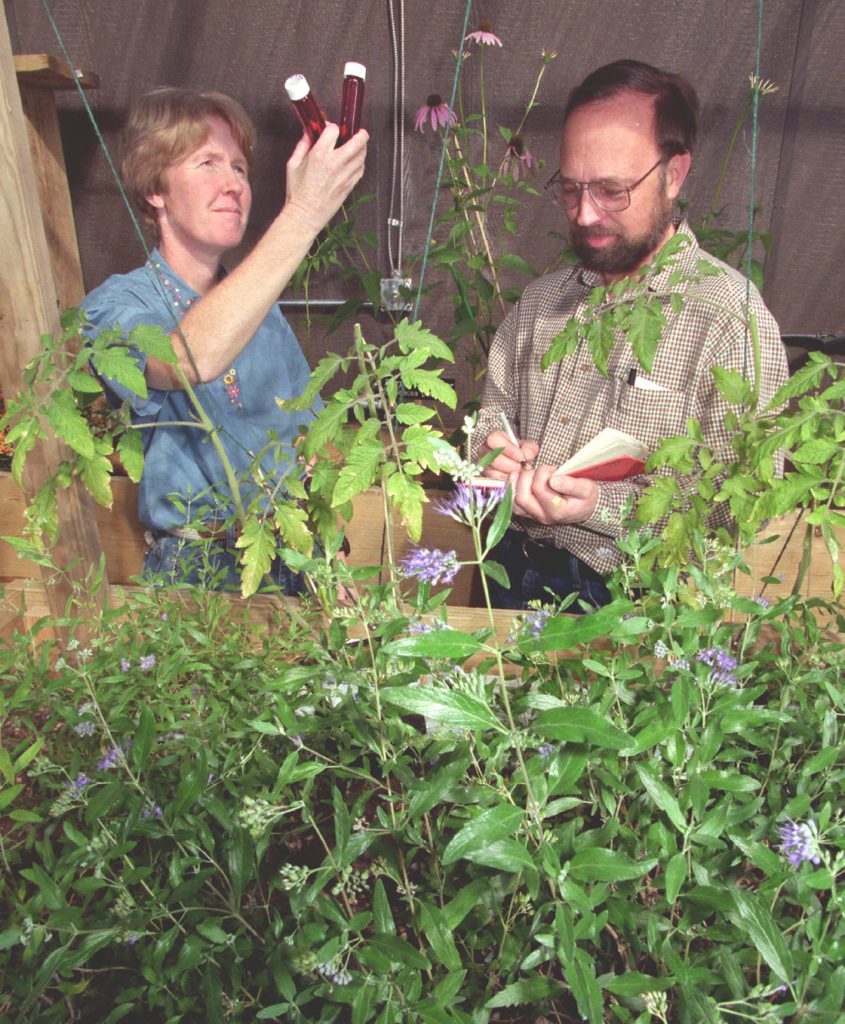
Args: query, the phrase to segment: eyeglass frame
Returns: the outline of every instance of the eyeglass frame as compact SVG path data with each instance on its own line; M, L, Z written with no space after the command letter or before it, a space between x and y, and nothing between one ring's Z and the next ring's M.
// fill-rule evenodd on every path
M559 167L544 186L544 191L549 190L558 178L561 184L565 180L578 188L578 195L576 203L568 208L563 202L559 194L555 195L555 201L565 210L576 210L580 205L585 188L592 202L605 212L618 213L628 209L631 205L631 192L644 182L656 169L667 161L668 157L663 155L642 177L629 186L620 185L619 187L627 194L627 203L623 206L609 211L595 196L592 190L593 185L602 185L603 181L576 181L563 178Z

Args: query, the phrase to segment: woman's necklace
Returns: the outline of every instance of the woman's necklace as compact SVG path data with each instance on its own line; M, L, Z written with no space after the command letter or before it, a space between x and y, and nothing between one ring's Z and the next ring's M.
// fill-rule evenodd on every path
M200 299L199 295L190 296L183 294L181 287L166 274L164 265L158 261L154 262L148 258L146 266L157 274L159 280L166 290L167 299L175 309L180 311L179 319ZM224 388L231 404L238 409L243 409L241 398L237 369L233 366L223 377Z

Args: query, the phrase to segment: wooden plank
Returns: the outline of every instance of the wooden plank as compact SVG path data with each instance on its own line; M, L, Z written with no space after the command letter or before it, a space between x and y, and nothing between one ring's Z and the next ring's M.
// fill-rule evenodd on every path
M0 251L0 379L10 395L22 389L24 367L40 349L40 335L59 330L57 296L52 274L23 112L14 69L5 15L0 21L0 219L5 235ZM58 619L73 591L72 581L84 579L90 567L98 562L100 549L92 501L77 481L60 492L58 503L59 535L53 552L66 575L49 588L51 606ZM48 439L28 461L26 479L27 491L35 491L54 475L65 456L64 446Z
M29 143L42 212L47 214L43 218L52 273L60 309L78 306L85 295L76 230L54 96L50 90L20 81L21 102L27 121Z
M788 595L796 578L803 553L805 523L796 524L797 514L776 519L769 523L745 554L752 576L736 573L735 590L744 596L757 597L763 593L771 599ZM116 583L127 583L141 572L144 554L143 529L137 520L137 487L128 479L120 477L113 480L114 505L110 511L97 506L95 512L109 579ZM353 517L347 531L352 547L351 564L358 566L382 566L387 557L383 547L383 510L380 490L371 489L355 497ZM433 491L425 511L421 545L455 551L459 560L466 562L474 559L470 530L433 510L435 505L446 493ZM0 473L0 537L21 535L24 525L25 499L9 473ZM832 565L819 530L813 531L810 570L801 591L806 595L824 598L830 596L833 577ZM450 606L463 607L481 604L477 574L465 567L457 576L449 602ZM10 545L0 540L0 579L26 578L33 575L33 566L18 559ZM394 560L399 561L412 545L399 524L394 524ZM783 578L763 589L761 581L768 576ZM841 543L845 549L845 529L837 528Z
M14 56L14 67L20 82L51 91L75 89L78 83L84 88L97 88L100 84L99 75L87 68L73 68L65 61L48 54L24 54Z
M9 630L10 622L18 632L32 631L30 641L34 646L55 635L49 627L35 628L39 622L51 616L47 595L48 588L41 581L17 580L7 586L0 602L0 635ZM249 618L251 642L259 649L268 630L278 631L279 625L294 619L300 621L301 602L298 598L258 595L244 601L238 595L220 594L221 601L231 605L231 617L244 614ZM506 644L521 613L507 610L449 607L448 614L449 625L464 632L492 629L491 644L495 646ZM108 604L113 609L120 609L142 588L113 586L108 591ZM771 625L763 624L754 648L778 646L782 640L778 631ZM167 597L181 602L186 609L194 611L198 606L195 591L172 588ZM583 648L579 647L548 652L551 660L583 658ZM366 641L364 626L354 622L349 625L350 640ZM482 650L464 661L466 668L478 665L489 658L488 653ZM607 638L600 637L590 642L589 647L592 651L606 650L611 645ZM504 670L508 678L518 677L521 671L517 665L507 664ZM653 658L654 672L659 675L668 664L664 659ZM314 626L327 627L328 621L320 616ZM832 631L831 639L845 639Z

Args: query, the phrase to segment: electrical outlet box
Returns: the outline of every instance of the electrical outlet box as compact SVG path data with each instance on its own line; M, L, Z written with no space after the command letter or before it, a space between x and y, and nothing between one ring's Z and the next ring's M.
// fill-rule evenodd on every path
M407 312L412 308L411 303L407 297L402 293L402 289L410 289L412 285L411 278L392 277L381 279L380 286L381 301L382 309L388 312Z

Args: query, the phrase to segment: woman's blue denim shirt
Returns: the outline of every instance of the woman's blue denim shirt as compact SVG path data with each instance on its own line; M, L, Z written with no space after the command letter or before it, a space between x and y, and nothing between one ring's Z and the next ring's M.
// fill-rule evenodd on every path
M281 476L294 471L292 443L312 418L315 410L293 413L283 411L276 401L301 395L309 379L309 368L291 328L275 303L258 329L225 375L196 387L195 392L218 432L236 476L246 481L241 490L245 503L255 494L253 464L260 453L259 470L272 490ZM142 428L145 459L139 494L139 519L151 529L168 530L199 518L226 518L232 513L231 496L218 452L204 429L190 425L198 420L186 391L148 389L147 398L140 398L114 379L103 379L108 399L114 407L128 399L134 425ZM139 324L158 326L170 334L198 295L169 268L156 249L146 265L127 274L112 276L86 297L82 305L91 325L86 331L89 335L119 325L125 336ZM146 355L130 344L129 349L143 372Z

